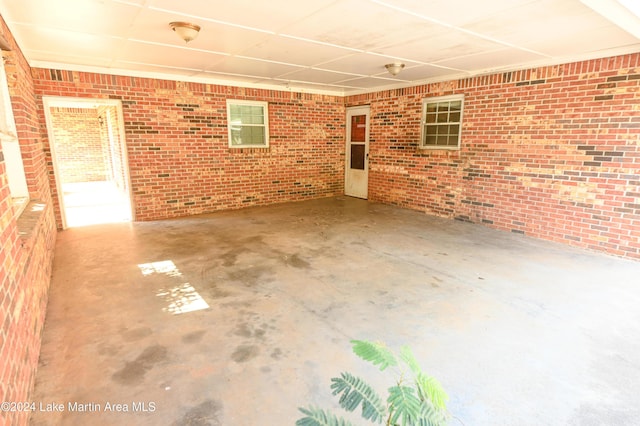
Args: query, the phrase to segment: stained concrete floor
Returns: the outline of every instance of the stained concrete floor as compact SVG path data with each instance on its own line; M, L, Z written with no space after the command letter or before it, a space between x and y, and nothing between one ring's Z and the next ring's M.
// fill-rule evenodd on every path
M350 339L382 340L393 348L409 344L427 372L439 379L450 396L451 425L637 425L640 412L640 263L570 248L517 235L346 197L341 197L156 222L111 224L67 230L59 234L34 402L63 404L64 412L35 411L30 420L32 425L292 425L299 416L297 407L312 404L335 410L336 402L330 393L330 379L345 370L365 377L383 393L393 378L362 362L351 353ZM117 412L117 403L130 412Z

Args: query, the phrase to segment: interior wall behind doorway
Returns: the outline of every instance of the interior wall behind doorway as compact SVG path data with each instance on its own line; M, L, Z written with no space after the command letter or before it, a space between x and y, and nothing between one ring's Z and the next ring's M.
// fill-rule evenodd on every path
M62 184L103 181L108 180L109 176L109 150L103 142L104 138L102 128L99 124L98 110L91 108L73 108L51 107L51 115L54 135L56 143L56 152L58 168L58 176Z

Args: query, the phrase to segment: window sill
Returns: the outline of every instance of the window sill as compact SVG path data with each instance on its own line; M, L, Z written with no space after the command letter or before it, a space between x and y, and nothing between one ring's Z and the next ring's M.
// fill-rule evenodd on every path
M459 151L461 147L457 146L419 146L418 149L422 151L435 151L439 150L452 151Z
M233 147L228 149L229 154L241 154L262 153L270 153L270 148L268 147L243 147L235 146Z
M29 197L12 197L11 199L13 207L15 217L20 217L20 216L27 206L29 202Z
M23 210L17 219L17 225L19 237L22 239L22 247L28 246L30 240L39 223L44 211L46 207L46 204L37 200L33 200L27 203L26 202Z

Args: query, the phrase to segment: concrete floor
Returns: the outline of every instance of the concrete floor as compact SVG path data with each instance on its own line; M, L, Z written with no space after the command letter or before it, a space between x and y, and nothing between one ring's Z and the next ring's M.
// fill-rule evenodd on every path
M34 402L64 404L64 413L37 411L32 416L32 425L294 425L300 406L337 407L330 393L330 379L345 370L368 378L383 394L394 376L379 372L352 354L349 339L382 340L393 348L410 344L426 371L440 380L450 396L451 425L637 425L640 412L640 264L482 227L345 197L341 197L157 222L112 224L66 230L59 235ZM87 404L88 412L69 412L69 403ZM122 404L129 412L107 411L107 404ZM152 411L133 411L135 402Z

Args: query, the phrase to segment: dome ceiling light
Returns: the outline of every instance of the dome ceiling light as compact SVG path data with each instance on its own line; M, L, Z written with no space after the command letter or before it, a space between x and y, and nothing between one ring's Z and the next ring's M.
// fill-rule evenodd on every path
M189 23L185 22L171 22L169 25L177 35L187 43L195 39L198 35L201 28L199 25Z

